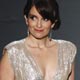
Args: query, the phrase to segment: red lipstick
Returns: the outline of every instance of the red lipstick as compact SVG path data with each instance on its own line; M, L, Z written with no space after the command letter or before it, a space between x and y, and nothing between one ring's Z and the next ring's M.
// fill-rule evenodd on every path
M43 32L43 29L39 30L41 29L33 29L38 32Z

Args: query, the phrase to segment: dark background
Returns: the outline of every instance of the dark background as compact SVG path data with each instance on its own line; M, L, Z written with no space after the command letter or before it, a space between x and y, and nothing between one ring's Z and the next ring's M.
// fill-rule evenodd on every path
M25 3L28 0L0 0L0 60L2 57L2 51L4 46L10 42L16 40L21 39L25 37L26 37L27 33L26 30L27 32L27 28L24 21L23 14L23 10ZM61 39L65 39L71 41L76 44L77 48L78 49L76 58L75 62L76 64L75 68L75 72L76 76L75 75L75 80L80 80L80 52L79 54L80 50L80 0L57 0L59 4L60 8L61 23L61 27L58 31L54 31L53 34L53 38Z

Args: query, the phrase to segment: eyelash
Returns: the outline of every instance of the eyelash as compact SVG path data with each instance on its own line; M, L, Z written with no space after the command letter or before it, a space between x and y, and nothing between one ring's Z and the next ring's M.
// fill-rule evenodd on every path
M37 17L34 16L30 16L29 18L33 20Z
M47 18L43 18L43 20L47 22L49 20Z
M29 18L33 20L37 19L36 18L35 16L30 16ZM46 22L50 20L46 18L45 18L41 19Z

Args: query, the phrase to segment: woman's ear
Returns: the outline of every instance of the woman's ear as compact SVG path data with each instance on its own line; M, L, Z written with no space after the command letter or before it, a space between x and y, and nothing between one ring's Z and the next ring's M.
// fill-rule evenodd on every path
M52 29L55 25L55 24L54 22L51 26Z
M54 20L56 21L52 24L51 28L54 28L55 25L58 20Z
M24 17L24 18L27 25L28 25L28 20L25 14Z

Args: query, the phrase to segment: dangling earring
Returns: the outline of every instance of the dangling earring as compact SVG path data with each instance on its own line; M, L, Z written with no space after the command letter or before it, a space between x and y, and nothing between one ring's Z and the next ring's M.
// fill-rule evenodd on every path
M29 29L27 27L27 36L29 36Z
M51 25L51 29L49 35L50 40L52 40L53 28L55 24L55 23Z
M52 40L52 30L51 28L49 35L50 41Z

